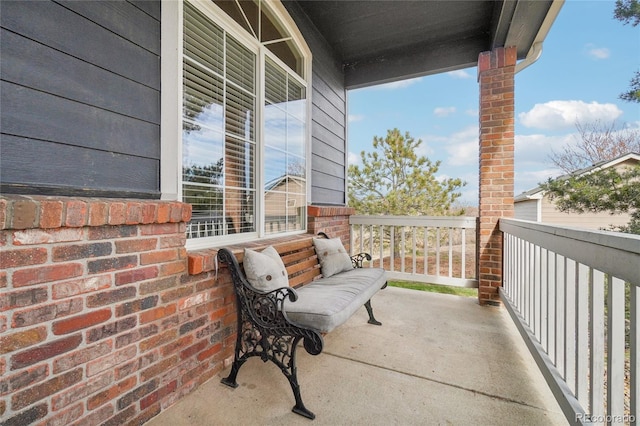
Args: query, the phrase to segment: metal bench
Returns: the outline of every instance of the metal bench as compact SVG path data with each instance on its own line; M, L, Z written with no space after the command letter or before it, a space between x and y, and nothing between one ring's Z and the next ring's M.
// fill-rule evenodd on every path
M229 267L237 298L238 316L237 336L234 359L229 376L222 379L222 383L234 388L238 386L236 380L239 369L249 358L258 357L264 362L270 361L278 366L290 383L296 402L292 412L314 420L315 415L304 406L297 377L296 360L296 346L302 338L305 350L312 355L319 355L323 349L323 335L345 322L358 309L364 305L367 310L370 324L381 325L374 317L370 302L371 296L387 285L384 270L377 268L363 268L363 261L372 259L369 254L363 253L350 257L354 270L339 273L328 278L322 276L319 260L314 248L313 239L310 237L273 246L281 257L286 268L290 287L284 287L268 292L256 289L248 282L240 265L244 254L224 248L218 251L218 259Z

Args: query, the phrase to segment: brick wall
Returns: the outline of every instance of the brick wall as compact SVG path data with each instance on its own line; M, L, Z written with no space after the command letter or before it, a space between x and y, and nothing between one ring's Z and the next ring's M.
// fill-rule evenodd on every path
M514 78L516 59L516 51L514 46L481 53L478 62L478 79L480 87L480 101L479 196L479 248L478 252L479 286L478 296L481 304L499 302L498 288L502 285L502 235L498 228L498 222L501 217L513 217L514 181Z
M188 275L184 232L191 213L190 206L177 202L8 196L0 198L0 416L4 425L108 425L141 424L218 373L232 355L235 336L235 301L228 274L220 273L216 280L214 271Z

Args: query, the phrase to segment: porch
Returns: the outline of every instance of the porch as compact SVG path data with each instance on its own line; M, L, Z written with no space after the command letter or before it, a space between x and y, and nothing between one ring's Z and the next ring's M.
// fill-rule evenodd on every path
M389 287L376 295L374 305L376 315L383 323L382 327L367 325L365 309L360 311L345 324L325 337L325 350L315 358L300 349L298 368L302 394L306 404L317 416L313 424L512 424L516 418L519 424L566 424L566 420L506 310L495 307L481 307L475 299ZM294 402L288 382L276 367L256 360L249 361L240 372L238 389L230 389L219 383L226 369L150 421L150 426L212 424L311 424L308 420L290 412Z

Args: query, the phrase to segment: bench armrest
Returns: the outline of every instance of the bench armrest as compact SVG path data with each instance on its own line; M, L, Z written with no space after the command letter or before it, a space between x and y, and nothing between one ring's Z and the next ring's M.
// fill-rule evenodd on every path
M247 280L235 256L227 248L221 248L217 255L220 261L228 265L231 275L237 299L239 324L238 328L239 332L243 329L243 323L248 320L266 339L267 335L276 336L298 336L304 338L304 348L311 354L317 354L321 352L323 344L322 338L316 331L297 325L288 319L283 308L284 303L287 298L293 303L299 298L295 289L288 287L283 287L270 291L263 291L255 288ZM267 342L262 342L265 347Z
M363 267L363 263L366 259L366 261L370 261L372 258L370 254L366 253L358 253L358 254L351 256L351 261L354 268L361 268Z

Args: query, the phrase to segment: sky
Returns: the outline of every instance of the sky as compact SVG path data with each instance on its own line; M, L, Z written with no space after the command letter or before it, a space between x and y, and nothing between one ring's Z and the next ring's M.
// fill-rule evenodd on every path
M536 187L540 183L562 174L549 159L550 153L561 151L564 145L577 143L576 120L585 123L598 119L608 122L615 120L618 125L640 128L640 104L622 101L617 97L628 88L635 71L640 70L640 26L632 27L612 18L615 0L567 0L544 41L542 54L539 60L515 75L515 195ZM477 67L348 91L348 143L350 164L360 164L360 151L373 152L372 143L374 136L384 137L389 129L397 128L422 141L419 154L424 155L434 162L441 161L438 177L462 178L467 183L458 202L464 206L476 206L478 201L478 96Z

